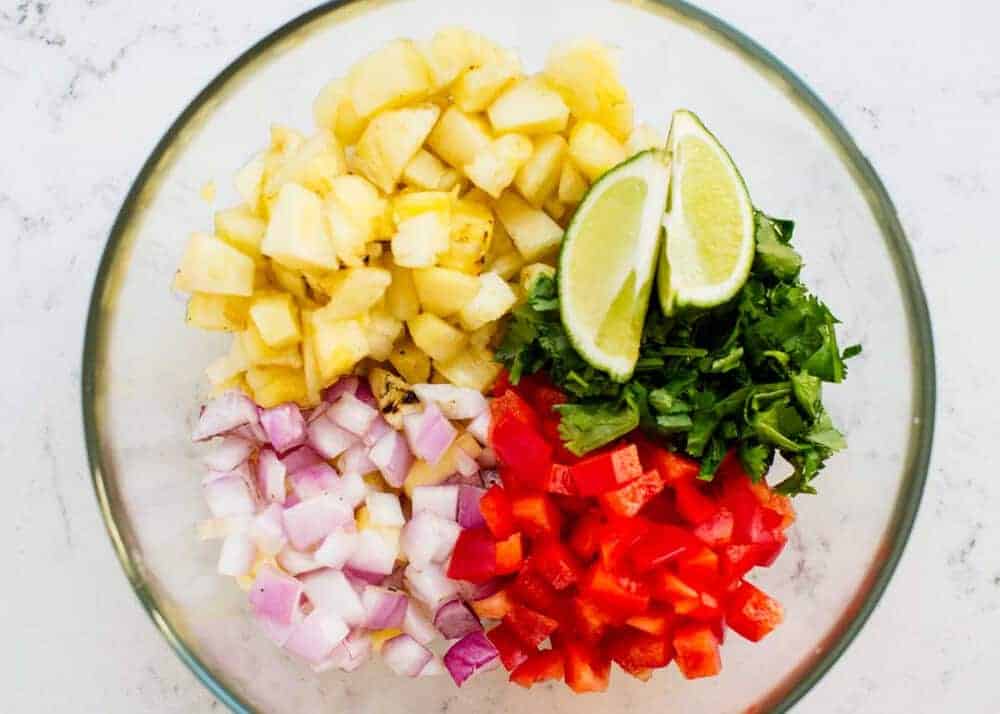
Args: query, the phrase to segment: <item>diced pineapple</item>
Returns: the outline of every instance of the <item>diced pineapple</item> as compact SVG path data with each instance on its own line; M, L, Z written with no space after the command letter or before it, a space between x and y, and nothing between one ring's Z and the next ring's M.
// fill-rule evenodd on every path
M534 284L540 277L545 276L554 278L556 270L552 266L541 263L533 263L522 267L520 275L520 284L525 293L529 292Z
M602 125L589 121L583 121L575 125L570 135L569 152L574 163L590 181L594 181L611 168L627 159L625 147L606 129Z
M281 189L271 215L266 234L261 246L261 252L286 267L296 269L309 269L332 270L339 266L333 241L327 230L323 216L322 203L316 194L295 183L286 183Z
M473 331L478 329L487 323L498 319L508 312L513 306L516 300L516 296L507 282L495 273L486 272L478 278L478 289L470 301L461 309L460 314L461 323L466 330Z
M302 333L302 342L301 346L303 362L303 374L306 391L305 404L310 406L320 403L322 396L323 383L322 383L314 350L314 340L312 334L313 315L312 311L304 310L301 315Z
M359 115L350 98L348 82L342 78L338 78L331 81L321 89L313 105L313 112L314 120L317 126L333 133L344 146L355 144L366 126L366 120Z
M663 148L665 145L666 137L656 130L647 124L643 123L636 126L629 136L625 145L627 154L631 156L646 150L654 148Z
M265 196L268 200L275 196L283 185L293 182L322 196L328 195L333 180L347 171L346 161L342 147L334 136L326 132L321 132L314 135L284 157L274 172L268 176L264 190Z
M243 348L243 341L238 334L232 340L229 352L213 361L206 369L206 375L213 387L229 382L236 378L240 378L245 371L251 366Z
M430 313L422 313L407 322L407 326L414 342L419 348L434 360L449 360L462 350L466 343L466 337L463 333L437 316Z
M460 311L476 295L480 288L480 284L477 278L459 271L440 267L413 270L413 279L422 309L441 317L447 317Z
M406 381L412 384L424 383L429 379L431 367L430 358L412 342L408 339L395 346L388 358L390 363Z
M533 261L548 253L556 251L561 241L564 230L544 212L531 206L514 192L508 191L497 201L496 208L498 217L510 235L521 256L526 260Z
M559 182L560 174L567 150L567 144L564 138L556 133L536 140L532 155L518 172L514 182L517 189L526 200L536 207L541 207L555 190Z
M553 86L561 93L573 114L579 119L599 122L620 140L624 140L632 129L632 111L627 92L621 83L615 58L607 47L592 39L585 39L557 46L550 52L544 73Z
M244 330L246 326L248 310L250 302L249 298L226 295L199 293L194 293L188 301L187 312L187 322L192 326L207 330L237 332Z
M432 465L420 460L414 462L404 482L404 490L408 497L412 498L413 490L419 486L430 486L439 484L455 473L458 464L459 452L464 452L465 456L475 459L481 454L482 449L471 434L466 432L459 435L437 463Z
M425 149L419 149L403 170L402 178L408 185L418 189L430 191L443 190L441 184L447 169L442 161Z
M360 118L368 118L380 111L405 105L430 95L432 88L432 77L426 63L412 41L401 39L389 43L357 63L349 72L349 97Z
M366 335L369 346L369 357L380 362L387 360L392 352L395 343L403 331L403 322L391 315L383 309L373 309L369 315L369 319L366 329Z
M392 211L397 224L406 220L428 212L439 213L444 217L445 221L450 223L453 200L452 194L445 191L422 191L402 193L394 197L392 203Z
M400 320L405 321L415 317L419 312L420 307L419 300L414 283L411 269L393 264L390 268L391 280L385 294L386 307L389 313L394 317Z
M487 323L476 330L469 335L469 341L471 345L477 348L487 348L497 333L499 328L499 322L495 321Z
M487 148L476 155L471 162L463 167L464 172L475 185L494 198L498 198L503 191L513 182L518 171L531 156L533 149L531 141L526 137L516 134L507 134L496 139Z
M270 144L269 149L272 155L279 156L287 155L300 147L306 140L305 136L297 130L287 126L275 124L270 127Z
M260 209L264 174L267 161L267 152L260 152L239 170L234 179L235 188L245 203L254 213L258 213Z
M461 75L452 89L452 97L455 105L464 112L471 113L484 111L501 91L521 73L521 65L519 57L512 51L500 49L494 57L481 66L468 70Z
M443 28L437 32L431 40L420 45L419 49L430 72L433 92L439 92L447 87L464 72L482 63L485 49L488 43L479 34L460 28Z
M455 107L450 107L443 114L427 138L427 144L436 155L455 168L460 170L478 154L489 146L492 140L488 124L479 116L466 115Z
M557 197L560 202L570 205L576 205L582 200L589 187L587 180L579 171L568 156L563 163L558 186Z
M453 209L449 249L437 260L442 267L451 268L473 276L479 274L485 262L485 257L490 248L495 222L491 209L466 197L456 201Z
M249 312L250 318L264 342L272 349L281 349L298 343L302 339L299 323L298 309L291 295L287 293L260 293L254 296Z
M269 266L270 271L273 276L276 286L288 292L304 303L311 302L310 291L306 283L305 277L303 273L299 271L286 268L277 263L272 261Z
M312 349L321 383L329 384L336 378L352 371L355 365L368 354L369 348L365 333L360 323L356 320L325 320L317 313L312 313L308 330L313 340Z
M487 349L471 347L458 353L455 357L448 361L435 361L434 367L454 385L485 391L495 382L502 368L500 364L494 361L492 352Z
M452 196L446 192L415 192L398 196L393 203L393 209L397 224L397 231L391 242L391 248L395 263L401 267L416 268L430 267L434 265L438 255L448 249L451 222Z
M543 210L554 220L559 221L566 215L568 208L565 204L561 203L557 198L552 197L544 203Z
M502 255L510 253L516 253L517 249L510 237L510 236L503 223L497 222L495 224L492 238L487 255L487 264Z
M442 175L438 185L438 189L444 191L450 191L457 188L462 189L466 185L462 176L457 170L448 167Z
M361 176L343 175L333 181L330 194L324 204L327 221L338 257L344 264L355 267L363 264L363 259L368 249L367 245L370 241L391 236L391 219L388 202L380 195L378 189Z
M340 271L331 275L324 283L324 287L330 299L326 306L317 311L315 318L327 321L337 321L361 316L383 297L391 281L391 273L386 269L370 267L360 267Z
M489 272L495 273L505 280L510 280L515 277L524 264L524 259L516 249L514 251L498 256L491 261L486 266Z
M253 322L249 321L246 329L241 333L242 347L247 357L249 363L253 366L279 366L295 368L301 368L302 362L300 351L296 345L278 349L271 348L263 339Z
M250 296L253 292L255 269L254 262L251 258L219 238L205 233L193 233L181 260L177 284L188 291L239 296Z
M563 131L569 119L569 110L559 93L552 89L538 77L523 80L502 92L490 106L487 112L492 127L497 133L517 132L527 134L543 134Z
M257 216L248 206L244 204L215 212L214 227L217 236L242 252L256 259L260 256L260 246L266 232L267 224Z
M355 160L359 170L385 193L391 193L402 175L405 167L427 139L440 114L440 109L432 103L384 112L373 118L357 143Z
M268 366L266 367L253 367L248 370L246 376L247 383L253 394L254 401L261 407L268 408L287 402L303 402L306 398L306 387L302 370L293 368Z

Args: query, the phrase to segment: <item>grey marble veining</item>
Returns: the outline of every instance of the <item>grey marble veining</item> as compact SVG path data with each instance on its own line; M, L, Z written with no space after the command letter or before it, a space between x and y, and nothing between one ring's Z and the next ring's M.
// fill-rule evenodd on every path
M114 214L147 153L186 102L241 50L312 3L294 0L267 3L94 0L0 3L0 123L4 138L0 162L0 236L7 253L0 282L0 344L4 345L0 386L6 434L0 445L6 487L0 510L0 533L7 557L0 604L2 710L14 712L205 712L221 708L179 662L147 620L120 573L97 513L85 463L79 412L79 359L92 277ZM994 644L1000 635L1000 488L990 456L1000 428L995 360L998 344L990 294L1000 256L995 217L1000 191L1000 54L994 35L1000 9L977 0L952 3L774 0L766 3L708 0L702 4L745 31L796 69L845 122L888 186L916 252L932 309L939 362L938 434L928 489L913 538L884 600L845 657L798 707L797 712L873 714L1000 711Z

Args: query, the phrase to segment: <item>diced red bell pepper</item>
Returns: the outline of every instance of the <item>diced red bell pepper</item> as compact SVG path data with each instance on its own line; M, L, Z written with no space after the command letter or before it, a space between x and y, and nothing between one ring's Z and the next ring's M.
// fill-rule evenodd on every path
M634 546L649 532L651 525L643 519L637 517L633 518L609 517L600 529L599 545L602 562L607 569L612 570L618 569L625 560Z
M515 633L505 621L488 631L487 636L497 650L503 666L509 671L513 670L529 658L535 648L528 648Z
M726 622L730 628L750 641L756 642L762 639L783 621L783 608L777 601L751 584L744 582L731 596L726 607Z
M734 518L732 512L727 508L721 505L712 516L695 526L692 531L695 536L707 544L715 548L731 543L734 526Z
M676 660L678 667L685 678L690 679L713 676L721 672L721 660L718 641L710 626L703 624L690 624L680 628L675 632L673 642Z
M624 670L630 673L650 669L654 669L666 666L671 660L673 656L673 649L670 640L662 636L653 635L636 630L626 628L615 633L609 637L607 645L610 656Z
M532 647L537 647L555 631L559 625L558 621L523 605L515 603L503 619L503 623L523 642Z
M646 573L660 567L690 551L701 547L699 542L694 538L688 530L678 526L667 524L652 525L649 530L629 551L629 560L637 573Z
M675 484L676 504L677 510L687 523L696 526L715 517L721 506L714 500L704 494L695 482L683 481Z
M608 686L610 670L610 659L601 653L600 649L579 641L566 641L563 646L565 673L565 682L576 693L605 691Z
M530 405L514 389L507 389L498 395L490 404L491 418L491 426L498 421L512 419L521 423L535 431L539 431L540 423L538 415Z
M700 466L697 461L670 451L661 447L653 446L650 451L649 460L653 463L649 464L658 470L662 478L669 486L682 482L690 482L697 478L700 471Z
M676 510L673 494L665 490L655 497L643 507L638 516L655 523L665 523L678 524L683 522Z
M494 383L491 390L491 394L495 397L500 397L507 391L512 389L509 372L503 368Z
M674 606L675 612L679 615L683 615L698 621L707 622L722 620L723 610L718 599L712 594L706 591L700 591L695 599L678 602Z
M582 460L571 467L571 472L578 494L585 496L595 496L615 489L642 475L642 468L638 455L637 448L633 443L605 451Z
M474 583L484 583L496 576L496 544L487 528L463 529L456 542L447 573L449 578L464 580Z
M756 544L759 547L757 564L763 567L770 567L776 560L784 548L787 542L787 536L781 532L777 532L773 534L775 539L770 542L764 542Z
M710 587L717 584L720 573L718 555L711 549L706 546L702 546L690 550L681 555L677 560L677 567L678 575L686 582L698 587Z
M545 539L536 544L533 552L529 560L530 567L540 574L557 590L563 590L578 582L582 573L582 568L573 553L559 541L552 539Z
M518 495L511 500L512 510L515 523L519 528L532 537L549 536L558 537L562 522L561 514L547 495L540 493Z
M652 669L642 669L626 673L643 682L648 682L652 675Z
M650 596L648 589L643 583L627 576L610 572L598 563L589 570L581 584L581 592L588 599L624 619L630 616L644 612L648 607Z
M571 616L571 629L581 638L589 642L595 642L601 639L609 626L615 624L615 618L611 617L605 610L594 603L582 597L575 597L571 604L572 609Z
M533 684L554 679L563 679L565 673L563 655L561 651L553 649L541 651L531 655L510 674L510 681L529 689Z
M524 563L521 533L517 532L504 540L496 542L496 575L508 575L518 572Z
M517 575L510 587L510 594L513 599L549 616L553 616L558 613L558 596L555 590L543 579L535 573L527 569L522 569Z
M697 605L699 594L697 590L685 582L675 574L665 569L661 569L650 575L647 580L653 598L658 601L670 604L676 609L678 605L682 605L693 601Z
M548 475L552 462L552 447L537 431L516 418L506 417L498 417L491 426L490 442L503 468L505 485L513 485L520 488L534 488Z
M663 490L665 485L658 471L650 470L621 488L601 494L598 498L603 508L607 512L626 517L636 516L644 506Z
M550 493L549 496L560 511L568 516L573 517L581 515L592 509L593 505L592 500L573 495L569 495Z
M745 574L758 564L761 546L750 544L737 544L723 547L718 552L720 559L720 570L724 583L738 584Z
M565 393L553 385L546 379L523 380L519 387L526 399L544 420L559 415L554 411L554 407L566 403L568 399Z
M488 528L495 538L502 540L511 536L516 530L510 498L502 487L495 484L484 493L479 502L479 508Z
M483 599L471 601L469 604L478 617L485 619L493 619L500 620L506 615L514 604L508 591L505 589L499 591Z
M674 616L671 610L654 606L644 613L630 617L625 621L627 625L644 632L654 635L666 635L671 629L673 625Z
M554 463L551 468L548 477L543 484L543 490L549 493L571 496L575 495L575 487L570 472L570 467L564 464Z
M597 513L592 512L584 515L576 522L571 533L569 543L573 552L583 560L588 560L597 554L600 546L601 531L603 524L601 518Z

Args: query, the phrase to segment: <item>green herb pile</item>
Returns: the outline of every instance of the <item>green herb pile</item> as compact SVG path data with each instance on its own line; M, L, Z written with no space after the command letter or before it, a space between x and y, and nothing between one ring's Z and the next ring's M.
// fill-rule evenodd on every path
M816 493L812 483L829 456L847 445L821 403L822 382L841 382L846 376L845 360L861 352L858 345L839 351L834 328L837 318L798 280L802 261L790 244L794 223L756 213L756 258L747 284L729 304L711 310L666 318L655 303L648 309L636 371L627 383L614 382L607 374L588 365L573 348L561 324L556 281L542 275L532 285L526 302L515 311L497 355L516 385L522 375L543 371L568 394L572 403L561 406L560 433L568 449L580 456L640 427L663 438L673 448L700 460L702 479L711 480L726 451L735 447L747 472L757 481L770 469L776 450L795 467L794 473L776 487L785 494Z

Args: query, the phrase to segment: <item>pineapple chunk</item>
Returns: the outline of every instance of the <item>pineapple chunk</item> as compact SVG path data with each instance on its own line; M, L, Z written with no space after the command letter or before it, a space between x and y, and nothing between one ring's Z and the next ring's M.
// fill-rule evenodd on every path
M437 267L413 270L413 279L422 309L441 317L447 317L460 311L471 300L475 297L480 288L480 282L474 277L455 270Z
M492 140L487 123L480 117L465 114L455 107L450 107L444 113L427 138L427 144L434 153L453 167L460 170L478 154L488 148Z
M412 41L401 39L389 43L360 61L351 70L348 78L350 99L360 118L368 118L380 111L397 107L425 98L432 91L432 77L426 63Z
M402 178L409 185L418 189L431 191L436 190L444 190L441 185L447 169L443 162L425 149L419 149L403 170Z
M252 367L247 371L246 378L247 383L253 394L254 401L263 408L270 408L286 402L303 402L306 397L306 390L305 381L301 370L285 367L270 367Z
M242 252L256 259L260 257L260 246L266 232L267 224L259 218L255 214L247 205L240 205L216 212L214 218L214 229L217 236Z
M545 213L533 207L513 192L508 191L503 194L496 205L497 215L509 234L522 257L526 260L533 261L557 249L561 241L563 232L562 228Z
M492 127L497 133L518 132L528 134L542 134L562 131L566 127L569 116L569 110L559 93L547 86L543 81L536 77L524 80L505 90L490 106L487 112Z
M439 317L430 313L422 313L407 322L407 326L414 342L419 348L434 360L444 360L451 359L462 350L466 343L466 337L462 332L443 320Z
M450 223L453 197L448 191L422 191L403 193L393 198L392 208L394 217L397 224L406 220L428 212L438 213L442 215L446 221Z
M366 330L366 335L369 346L369 357L380 362L387 360L392 352L394 344L404 330L402 321L394 317L383 309L379 310L373 309L369 316L369 320Z
M253 292L255 269L254 262L251 258L219 238L203 233L193 233L189 241L180 264L177 285L187 291L240 296L250 296Z
M308 330L312 340L312 349L321 383L328 384L338 377L351 372L356 364L368 354L369 348L365 333L360 323L355 320L327 320L317 313L312 313Z
M474 459L478 458L481 453L482 449L471 434L466 432L459 435L435 465L419 460L415 461L410 470L404 483L404 490L408 497L412 498L414 488L418 486L430 486L439 484L455 473L457 469L457 460L459 456L459 451Z
M556 272L555 268L549 265L541 263L534 263L525 266L521 269L520 280L520 284L525 293L529 293L537 280L543 276L554 278Z
M299 323L298 309L291 295L287 293L256 294L249 310L250 318L264 342L271 348L279 350L299 343L301 339Z
M563 163L558 186L557 197L560 202L571 205L576 205L582 200L589 187L587 181L573 163L571 159L567 158Z
M438 189L444 191L450 191L458 187L461 191L467 185L459 172L454 169L448 168L444 172L438 185Z
M452 196L446 192L416 192L399 195L393 203L394 214L397 222L397 234L392 238L391 247L395 263L401 267L416 268L430 267L434 265L438 255L448 249L451 222Z
M518 172L514 182L517 189L526 200L537 208L542 206L555 190L559 182L560 174L567 149L567 143L561 135L553 134L541 138L536 142L531 156Z
M370 267L358 267L336 272L323 284L330 299L326 306L316 312L315 318L327 321L337 321L361 316L383 297L391 281L391 273L386 269Z
M406 166L422 145L440 116L440 109L431 103L382 113L372 119L359 140L356 149L357 153L355 159L358 170L385 193L392 193Z
M285 184L293 182L322 196L328 195L333 180L347 171L343 149L333 136L325 131L314 135L285 156L275 170L268 176L264 191L266 200L271 200Z
M557 46L551 51L546 64L544 75L565 100L575 117L600 123L618 139L623 140L628 136L632 126L632 109L627 93L619 78L617 63L608 48L595 40L586 39Z
M455 104L462 112L471 113L484 111L501 91L521 73L521 63L516 53L507 50L499 49L491 60L481 66L468 70L461 75L452 89L452 97Z
M543 209L553 220L560 221L566 214L567 210L567 206L554 197L553 197L545 202Z
M475 156L472 161L463 167L464 172L475 185L494 198L498 198L503 191L512 183L519 169L531 156L533 149L531 141L527 138L518 134L506 134L493 141L489 147Z
M388 203L371 183L360 176L343 175L332 182L330 194L324 204L327 221L338 258L346 265L354 267L362 265L370 241L391 236L391 220Z
M277 263L272 261L269 266L271 274L273 275L276 286L289 293L304 303L308 303L312 301L309 287L306 282L304 274L298 271L286 268Z
M446 88L464 72L482 63L485 48L488 44L484 38L476 33L460 28L443 28L437 32L430 41L418 47L431 75L432 91L436 93Z
M625 147L606 129L602 125L589 121L583 121L575 125L570 135L569 152L574 163L590 181L594 181L611 168L627 159Z
M242 347L247 357L249 363L253 366L279 366L295 368L302 368L302 359L298 347L294 345L279 349L271 348L263 339L253 322L249 321L246 329L241 333Z
M238 171L234 180L235 188L245 203L253 213L258 213L260 209L264 175L267 162L267 152L260 152Z
M493 321L486 324L476 330L469 335L469 341L472 346L478 348L487 348L497 333L499 328L499 322Z
M524 260L517 250L512 250L514 251L498 256L488 263L487 268L489 272L495 273L505 280L509 280L513 279L524 264Z
M330 270L338 268L338 262L333 241L328 233L323 218L322 203L316 194L295 183L287 183L280 189L261 248L261 252L287 268Z
M420 305L411 269L392 264L390 268L391 280L385 294L386 306L390 314L398 320L406 321L414 317L419 313Z
M449 248L438 260L439 265L473 275L479 274L485 261L485 257L490 248L495 221L491 210L480 203L470 200L468 196L455 202L453 209Z
M187 308L187 321L190 325L207 330L237 332L244 330L246 326L248 309L250 302L248 298L235 296L201 293L194 293L189 300Z
M499 375L502 367L499 363L494 361L492 352L487 349L474 347L462 351L449 361L435 361L434 366L448 381L457 386L485 391L493 384Z
M234 336L228 353L214 360L206 369L206 375L214 388L240 377L251 366L243 348L243 342L240 336Z
M348 91L348 84L345 79L339 78L333 80L323 87L314 102L313 107L314 120L317 126L333 133L343 145L351 145L357 142L365 127L366 120L359 116L350 99Z
M631 156L646 150L656 148L663 148L665 145L666 137L661 134L647 124L643 123L635 127L633 131L631 132L625 145L627 154Z
M306 394L304 404L309 405L315 405L321 402L323 385L321 381L314 349L314 341L311 330L313 319L313 311L303 311L301 319L303 335L302 340L303 374Z
M500 318L510 310L516 301L516 296L510 286L497 274L488 272L480 276L478 280L478 289L474 296L460 311L460 317L463 327L469 331L474 331L486 324Z
M411 340L407 339L394 347L388 358L390 363L406 381L413 385L426 382L430 378L431 365L430 358L414 344Z

